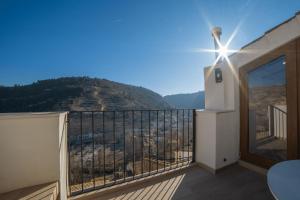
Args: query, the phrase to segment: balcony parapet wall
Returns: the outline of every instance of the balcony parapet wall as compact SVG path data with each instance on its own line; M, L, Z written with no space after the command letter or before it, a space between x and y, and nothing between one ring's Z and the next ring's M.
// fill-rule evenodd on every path
M0 194L23 188L51 182L59 181L61 198L62 199L66 199L67 157L67 130L66 126L67 112L49 112L47 113L8 113L0 114L0 158L1 162L0 179Z

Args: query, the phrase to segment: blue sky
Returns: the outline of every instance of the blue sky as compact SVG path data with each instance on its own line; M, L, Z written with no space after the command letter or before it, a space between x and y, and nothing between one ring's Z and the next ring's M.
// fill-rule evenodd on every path
M252 88L259 87L278 86L282 86L286 84L285 64L285 58L286 57L282 56L274 60L255 69L249 73L248 78L249 87Z
M191 51L197 48L214 48L208 24L220 26L224 29L221 41L226 41L239 23L243 22L236 36L232 42L229 48L237 49L263 34L267 30L287 19L300 9L300 0L211 0L207 1L199 0L138 0L134 1L118 0L79 1L75 0L64 1L46 0L0 0L0 85L27 84L37 80L66 76L88 76L108 79L120 82L146 87L163 95L170 94L195 92L204 88L203 73L203 67L210 65L213 61L215 55L208 53Z

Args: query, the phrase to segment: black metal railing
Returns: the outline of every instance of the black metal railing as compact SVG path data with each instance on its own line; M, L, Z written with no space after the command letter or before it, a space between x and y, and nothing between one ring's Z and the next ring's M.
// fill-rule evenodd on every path
M68 128L69 182L69 191L70 195L74 195L102 188L170 170L186 166L195 160L195 110L188 109L170 110L133 110L111 111L73 111L69 113L68 119L69 123Z

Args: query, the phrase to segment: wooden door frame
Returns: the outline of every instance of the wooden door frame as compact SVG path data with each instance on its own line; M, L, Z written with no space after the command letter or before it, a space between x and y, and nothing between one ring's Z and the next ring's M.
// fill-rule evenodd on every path
M249 152L249 131L248 116L249 112L248 105L248 89L247 76L248 72L268 63L273 60L281 56L285 56L286 62L286 87L287 109L288 113L287 120L287 134L288 132L287 141L287 159L294 159L298 158L300 150L299 143L300 145L300 140L298 130L298 124L300 124L300 120L298 116L300 112L300 66L298 66L299 70L298 71L296 66L300 64L300 56L297 51L297 49L300 50L300 39L296 39L278 48L243 66L239 68L240 86L240 142L241 160L243 160L265 168L268 168L277 162L275 161ZM299 78L297 80L297 74Z
M296 57L297 55L296 61L297 69L297 73L296 73L298 78L297 79L297 86L298 108L298 130L297 128L298 134L298 141L297 139L298 152L297 159L300 159L300 128L300 36L296 41Z

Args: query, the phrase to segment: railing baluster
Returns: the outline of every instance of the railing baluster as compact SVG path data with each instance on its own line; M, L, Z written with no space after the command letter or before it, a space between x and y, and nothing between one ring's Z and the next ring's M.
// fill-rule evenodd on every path
M185 118L184 113L185 113L184 110L183 108L183 114L182 112L183 117L182 121L183 119L183 134L182 132L183 138L183 146L182 151L181 164L183 165L185 157L184 155L185 151L184 153L185 147L184 141L185 143L184 136L184 132L185 132L184 128L185 122L184 124L185 119L184 116Z
M278 120L277 118L278 122L277 120L278 127L278 136L280 139L280 114L278 110L277 111Z
M133 143L133 180L135 177L135 136L134 121L134 110L132 110L132 129L133 141L132 139Z
M172 169L172 110L170 110L170 169Z
M83 139L82 124L82 112L80 112L80 132L81 138L80 136L81 140L81 178L82 184L81 182L82 193L84 189L84 187L83 183L84 185L83 170Z
M140 122L141 128L140 132L141 130L141 160L142 158L141 165L141 172L143 178L143 174L144 160L144 156L143 145L144 147L143 142L144 144L143 137L143 111L141 111L141 118L140 116L141 121Z
M281 126L280 121L281 121L280 117L280 113L281 112L277 111L278 119L278 123L277 121L278 125L278 130L279 128L278 132L279 136L278 134L279 139L281 136Z
M102 143L100 136L101 138L101 132L100 128L101 124L101 115L100 117L101 111L98 111L97 114L99 115L97 115L99 119L95 120L98 121L99 126L98 131L100 132L96 135L98 135L100 148L98 150L98 176L101 177L102 175L103 166L102 161L101 154L103 154L101 150L102 146L103 141Z
M188 164L190 160L190 154L189 156L190 149L190 147L189 142L190 144L189 136L190 133L189 130L190 125L189 127L190 119L190 110L188 110L188 134L187 132L188 136L187 134L188 138Z
M158 109L156 112L157 117L156 120L157 118L156 125L157 129L156 138L156 146L157 150L156 148L157 152L156 150L157 156L156 154L157 164L156 162L157 166L157 173L159 168L158 167L159 159L158 155L159 151L158 144L159 146L158 139L158 134L159 130L158 121Z
M176 165L178 168L178 164L179 154L178 156L179 152L179 145L178 138L179 140L178 135L178 109L176 115L177 119L176 122L176 126L177 132L176 130L177 134L177 153L176 158L177 156L176 161Z
M279 121L281 128L280 133L281 131L281 136L279 137L283 138L283 117L282 112L278 112L280 113L280 123Z
M195 162L195 154L196 148L195 148L196 132L196 111L197 110L193 109L193 137L192 146L193 144L192 149L193 149L192 152L192 162Z
M106 168L105 163L106 165L105 161L106 162L105 156L106 158L105 151L106 146L105 142L106 144L105 137L105 113L103 110L102 115L102 119L103 127L102 131L103 135L103 163L104 163L103 168L104 184L105 187L106 183Z
M149 169L149 174L150 176L151 166L151 158L150 160L151 154L150 156L151 152L151 148L150 144L151 146L150 138L151 140L150 136L151 132L150 128L151 130L151 126L150 122L151 124L150 120L151 114L149 109L148 113L148 117L149 125L148 123L149 127L148 126L149 130L148 135L149 133L148 142L148 147L149 145L148 150L148 152L149 166L148 165Z
M113 165L114 170L113 168L114 183L115 181L116 183L116 173L115 175L116 171L115 158L116 141L116 136L115 125L116 113L114 110L113 115L113 136L114 140L113 147L114 152L113 153L113 160L114 158Z
M283 116L282 112L278 112L280 113L280 123L279 121L281 128L280 132L281 130L281 138L283 138L283 123L282 118L283 120Z
M124 142L123 147L124 151L123 152L124 161L123 159L123 169L124 167L123 172L123 179L125 182L126 174L126 143L125 128L125 111L123 111L123 135L124 139L123 137Z
M163 119L164 117L163 121L164 119L164 127L163 131L164 137L163 141L164 149L164 171L166 167L166 163L165 156L166 158L165 152L166 154L165 143L165 109L164 112Z
M281 113L281 119L282 133L282 138L284 138L284 116L282 112Z
M92 157L93 155L92 160L92 170L93 184L94 190L95 188L95 182L94 167L94 154L95 146L95 142L94 131L95 133L94 128L94 112L92 112L92 117L91 115L92 119L92 135L93 145L92 149L93 149Z

